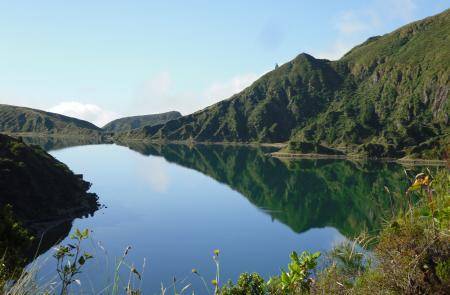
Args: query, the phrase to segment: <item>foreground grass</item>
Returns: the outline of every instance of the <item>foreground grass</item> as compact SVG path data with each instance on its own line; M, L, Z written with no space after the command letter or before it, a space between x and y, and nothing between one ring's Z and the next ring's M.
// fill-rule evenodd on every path
M445 170L433 175L429 170L411 179L411 185L407 192L392 197L409 199L409 207L392 210L391 217L384 225L382 230L374 236L362 235L349 242L337 246L329 253L291 253L291 261L285 271L267 281L258 274L243 273L235 283L229 282L223 284L220 279L219 250L214 251L214 262L216 266L216 276L211 280L206 279L194 268L190 278L200 280L205 288L194 291L199 294L244 295L256 294L281 295L290 294L447 294L450 287L450 174ZM3 256L0 266L0 286L6 294L70 294L71 287L79 282L77 276L93 256L82 251L82 241L88 237L89 231L77 231L73 234L74 244L58 246L54 256L58 262L59 282L57 286L38 286L34 278L38 268L33 268L23 271L21 275L7 276L11 268L6 268L7 255ZM127 262L126 257L130 249L128 247L117 263L113 282L103 290L102 294L144 294L138 284L136 288L134 282L142 279L143 272ZM161 286L161 294L194 294L191 283L174 279L170 286ZM121 267L126 267L129 271L129 278L123 283L118 274ZM326 266L319 270L317 266L319 257Z
M420 198L417 204L409 209L400 213L386 224L384 228L376 238L376 245L373 251L375 266L359 271L347 273L348 267L340 267L335 263L320 274L314 289L317 293L342 294L448 294L450 282L450 202L449 187L450 183L449 174L444 171L438 173L432 182L427 186L416 187L412 186L406 196L409 196L414 189Z

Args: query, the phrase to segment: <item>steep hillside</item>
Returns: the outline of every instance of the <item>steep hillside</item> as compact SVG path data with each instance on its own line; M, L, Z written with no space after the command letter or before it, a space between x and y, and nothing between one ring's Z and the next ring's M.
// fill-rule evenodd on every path
M294 150L303 142L340 149L348 153L358 153L373 157L397 157L408 156L435 158L444 157L448 150L449 118L450 34L450 9L440 14L405 26L389 34L371 38L353 49L338 61L317 59L307 54L301 54L291 61L266 74L240 93L196 113L159 125L146 127L123 134L122 138L154 140L179 140L219 142L224 141L253 142L290 142L289 149Z
M0 134L0 209L4 208L7 204L11 205L15 216L18 220L27 224L35 224L42 221L46 222L61 219L65 220L71 218L80 217L86 214L94 212L98 207L96 194L87 192L91 184L83 180L82 176L74 174L68 167L54 158L39 147L27 145L20 140Z
M110 122L103 127L102 129L108 132L120 132L129 131L133 129L140 128L146 126L152 126L165 123L171 120L176 119L182 116L181 113L175 111L165 112L165 113L145 115L141 116L135 116L120 118Z
M22 107L0 104L0 132L7 133L37 134L44 135L71 136L83 136L87 137L100 136L103 130L93 124L86 121L58 114L30 108Z

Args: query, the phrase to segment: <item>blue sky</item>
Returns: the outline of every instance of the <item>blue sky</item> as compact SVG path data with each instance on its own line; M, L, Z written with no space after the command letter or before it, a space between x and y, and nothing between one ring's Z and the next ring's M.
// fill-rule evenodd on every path
M350 48L371 36L387 33L402 25L440 12L450 7L450 0L299 1L122 1L6 1L0 0L0 103L29 106L80 117L100 125L115 117L175 110L187 114L225 98L251 84L257 77L303 52L322 58L337 59Z

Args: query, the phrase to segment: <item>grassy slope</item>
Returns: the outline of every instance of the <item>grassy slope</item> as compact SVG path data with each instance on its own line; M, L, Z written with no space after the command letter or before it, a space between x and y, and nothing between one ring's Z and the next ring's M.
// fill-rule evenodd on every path
M41 134L46 135L71 136L100 136L103 130L89 122L66 116L29 108L0 104L0 132L11 133Z
M181 113L175 111L165 112L165 113L145 115L141 116L135 116L120 118L112 121L105 125L102 129L108 132L123 132L142 127L147 126L151 126L165 123L171 120L176 119L182 116Z
M344 147L353 152L363 153L369 156L389 157L401 157L407 155L433 158L442 157L446 150L449 132L448 115L450 106L448 102L450 54L450 9L440 14L408 25L382 37L375 37L356 47L338 61L320 60L306 54L301 54L291 61L268 73L240 93L198 112L161 125L147 127L121 135L128 138L158 140L188 140L218 142L227 141L250 142L282 142L291 140L293 149L296 142L312 142L331 147Z

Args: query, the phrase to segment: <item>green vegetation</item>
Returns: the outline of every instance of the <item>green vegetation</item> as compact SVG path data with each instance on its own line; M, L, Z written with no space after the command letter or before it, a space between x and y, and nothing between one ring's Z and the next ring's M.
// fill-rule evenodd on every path
M114 133L127 131L146 126L152 126L165 123L171 120L181 117L180 113L175 111L158 114L154 114L141 116L126 117L115 120L107 124L102 129L89 122L82 120L58 114L30 108L0 104L0 132L8 134L18 135L38 138L51 136L53 141L65 140L65 139L91 142L95 141L99 143L110 140L107 133Z
M77 282L76 276L80 273L82 268L87 261L93 258L93 256L87 252L81 253L81 242L89 237L89 231L86 229L82 231L77 229L73 235L71 235L71 239L76 242L73 244L69 244L66 246L61 245L57 247L56 253L53 255L57 262L57 271L59 278L61 281L61 289L60 294L63 295L68 294L69 287L72 283Z
M32 244L34 237L18 222L14 218L11 205L7 205L0 211L0 290L3 290L5 284L8 279L17 278L28 261L24 257L24 253L26 253Z
M449 146L449 133L448 116L450 112L449 95L450 37L450 9L439 14L408 25L386 35L371 38L353 49L338 61L317 59L307 54L301 54L291 61L266 74L240 93L196 113L159 125L146 127L119 135L119 139L141 139L157 141L236 142L292 142L289 146L293 151L304 142L319 146L341 149L350 154L358 154L370 157L399 157L447 158Z
M288 145L288 150L291 151L295 151L304 154L311 154L332 155L344 155L344 153L336 149L329 148L316 143L311 142L299 141L290 141Z
M71 137L102 137L102 129L89 122L66 116L29 108L0 104L0 132L12 134L45 135Z
M86 193L91 185L72 172L63 164L52 157L39 147L26 145L21 139L16 139L0 134L0 208L1 212L0 217L0 257L2 257L2 273L13 277L36 255L49 249L57 240L66 235L70 229L71 220L93 212L98 209L97 196L91 193ZM46 236L46 241L41 243L39 238L44 232Z
M4 208L7 204L11 205L17 219L22 222L31 222L48 221L78 217L96 211L98 207L97 198L95 194L87 192L91 184L83 180L81 175L74 174L68 167L51 156L38 146L28 146L21 140L0 134L0 196L0 208Z
M353 274L346 272L348 268L334 264L320 274L318 278L317 291L333 294L377 294L381 291L387 294L446 294L450 285L450 270L448 266L450 261L450 195L449 191L450 183L450 176L447 171L440 171L431 183L419 185L418 190L415 192L420 199L414 206L407 210L401 211L387 223L379 235L375 237L377 242L373 252L374 266Z
M181 113L174 111L169 112L139 116L126 117L117 119L106 124L102 129L107 132L113 132L115 133L129 131L133 129L140 128L147 126L152 126L165 123L171 120L176 119L182 116Z
M62 163L58 161L37 146L29 146L20 139L16 139L0 134L0 272L0 287L4 286L7 280L16 279L21 275L21 269L36 256L46 251L58 241L69 233L73 219L92 213L98 209L97 195L87 192L90 186L80 175L76 175L72 172ZM39 240L45 233L45 240Z

